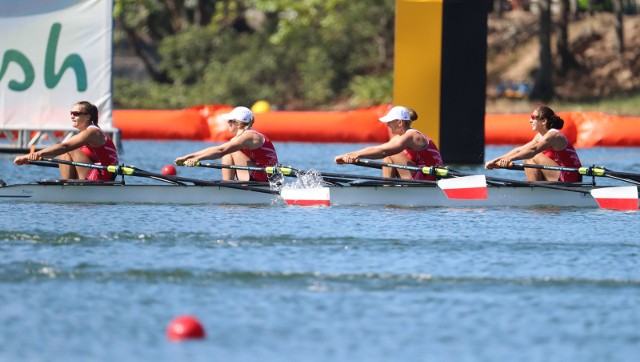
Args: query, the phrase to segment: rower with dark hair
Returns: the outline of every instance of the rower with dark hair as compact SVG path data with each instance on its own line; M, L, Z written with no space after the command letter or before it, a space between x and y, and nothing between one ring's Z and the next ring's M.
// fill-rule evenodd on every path
M532 113L529 121L533 131L538 132L531 141L524 145L517 147L505 154L489 161L485 164L485 168L490 169L501 167L508 167L511 162L521 160L528 164L577 168L581 167L581 162L574 147L560 131L564 125L564 121L549 107L540 104ZM525 173L527 180L534 181L548 181L579 182L583 179L579 173L563 171L526 168Z
M94 164L105 166L117 165L119 161L116 148L112 140L98 125L98 108L89 102L82 101L75 104L70 112L72 126L81 132L62 142L33 153L16 157L13 163L20 165L39 160L45 157L49 158L59 156L58 158L65 161ZM89 168L66 164L59 164L61 178L66 179L76 179L94 181L113 181L117 175L101 169Z

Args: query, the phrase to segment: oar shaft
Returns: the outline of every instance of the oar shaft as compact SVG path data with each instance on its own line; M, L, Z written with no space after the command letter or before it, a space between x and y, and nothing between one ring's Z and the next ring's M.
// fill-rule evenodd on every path
M69 165L81 167L91 168L104 170L108 170L112 173L114 171L109 170L109 167L113 167L111 166L98 165L94 164L86 163L71 161L62 160L60 159L42 158L41 161L53 163ZM29 162L38 165L37 161L31 161Z
M548 170L571 172L577 172L582 175L587 176L592 176L607 177L614 176L638 181L640 178L640 174L636 173L620 172L607 169L604 167L585 167L575 168L560 166L541 165L531 164L515 164L511 163L506 169L519 170L523 170L526 168L530 168Z
M412 180L393 178L382 177L361 175L341 174L335 173L330 173L319 171L320 175L324 178L335 179L351 180L355 180L362 179L360 180L382 181L391 183L406 184L435 184L435 181L423 180Z
M224 187L251 191L272 194L279 194L279 192L274 190L248 186L228 184L215 181L210 181L174 176L169 176L142 170L134 167L124 166L106 166L77 162L54 159L42 159L46 162L65 164L76 166L106 170L113 173L126 175L151 178L163 181L167 181L173 183L177 183L186 182L200 185Z
M415 171L421 172L426 175L445 177L453 174L450 170L442 167L430 166L421 167L415 166L404 165L394 164L383 162L365 159L360 159L353 164L361 166L376 168L380 168L385 167Z
M243 166L223 164L211 163L203 163L199 162L195 164L198 167L202 167L220 169L228 169L241 170L252 171L265 172L269 174L281 173L286 176L295 176L297 170L290 167L276 166L261 167L253 166ZM182 166L185 164L183 163L176 163L177 165Z
M142 170L136 168L123 166L118 169L126 175L155 178L178 182L186 182L204 186L213 186L224 187L270 194L279 194L279 191L263 188L232 184L222 181L212 181L188 178L184 177L163 175Z
M46 161L29 161L29 164L32 165L41 166L46 167L59 168L59 164Z
M582 175L591 176L594 168L586 167L575 168L562 166L542 165L532 164L516 164L510 163L506 169L517 170L523 170L526 168L531 168L538 169L555 171L576 172L580 173Z

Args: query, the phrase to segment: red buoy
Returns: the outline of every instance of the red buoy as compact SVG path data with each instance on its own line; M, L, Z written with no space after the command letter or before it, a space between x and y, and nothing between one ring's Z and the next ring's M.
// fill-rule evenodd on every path
M177 175L177 172L175 167L171 165L167 165L163 167L161 172L162 172L163 175Z
M193 316L186 315L175 317L170 323L167 329L167 338L172 341L178 341L190 339L201 339L205 338L205 331L198 319Z

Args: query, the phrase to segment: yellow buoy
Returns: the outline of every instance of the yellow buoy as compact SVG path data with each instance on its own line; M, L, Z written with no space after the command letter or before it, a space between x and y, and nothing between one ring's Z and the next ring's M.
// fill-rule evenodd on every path
M251 108L251 111L255 114L260 113L264 113L269 112L271 108L270 104L266 101L262 100L258 101L256 101Z

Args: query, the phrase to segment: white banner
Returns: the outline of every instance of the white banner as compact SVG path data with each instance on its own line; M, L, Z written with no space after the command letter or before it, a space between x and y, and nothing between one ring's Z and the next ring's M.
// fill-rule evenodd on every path
M0 7L0 129L71 129L69 110L77 101L88 101L99 106L99 125L105 129L112 129L112 34L113 30L112 9L112 0L2 0Z

